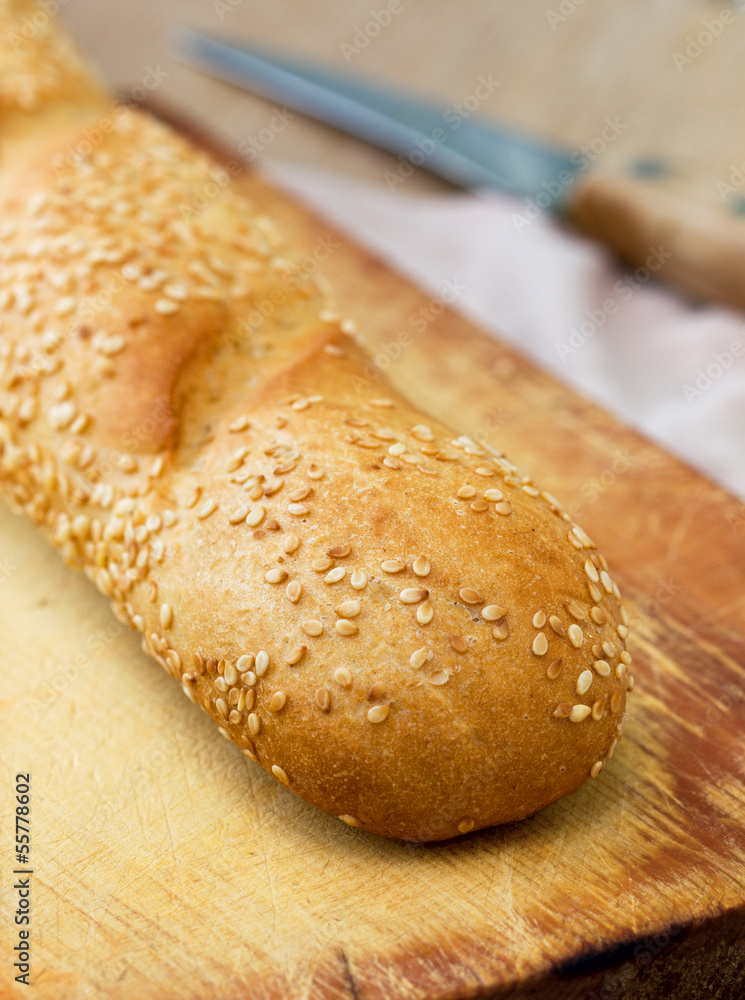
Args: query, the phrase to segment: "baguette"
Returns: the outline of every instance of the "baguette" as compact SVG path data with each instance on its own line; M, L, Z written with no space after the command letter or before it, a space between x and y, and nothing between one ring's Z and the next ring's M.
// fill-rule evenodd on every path
M232 187L216 185L212 160L149 116L114 105L55 28L23 49L4 51L1 171L0 489L12 506L39 524L70 565L82 569L110 600L117 617L142 633L142 645L245 754L298 795L353 826L403 840L434 841L527 816L598 775L622 735L630 678L626 615L603 557L559 505L497 451L453 432L365 374L370 361L349 323L336 319L327 293L302 272L272 221ZM185 209L204 190L214 190L199 214ZM17 20L30 6L20 2L4 9Z

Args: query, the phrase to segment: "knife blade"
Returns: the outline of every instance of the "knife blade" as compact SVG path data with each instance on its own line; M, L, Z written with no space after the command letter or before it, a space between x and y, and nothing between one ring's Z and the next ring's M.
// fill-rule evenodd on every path
M528 135L475 117L449 119L448 110L371 82L307 62L254 48L239 47L182 26L172 27L166 41L175 58L217 77L276 101L391 152L413 166L423 166L457 185L474 190L497 189L524 199L523 224L546 211L561 212L586 234L609 245L623 261L634 265L642 283L652 277L679 288L687 295L745 309L745 223L708 197L713 182L705 175L693 178L674 177L664 170L632 169L624 173L593 172L578 154L546 144Z
M579 168L570 155L521 133L454 113L452 108L439 107L373 83L309 63L253 48L237 47L180 26L170 31L167 42L178 58L221 79L249 89L409 160L413 166L423 166L454 184L470 189L495 188L518 196L537 197L558 208Z

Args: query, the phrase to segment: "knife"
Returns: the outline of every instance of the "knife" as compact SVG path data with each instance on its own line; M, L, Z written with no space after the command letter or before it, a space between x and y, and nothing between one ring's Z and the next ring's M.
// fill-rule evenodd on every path
M745 224L736 216L704 194L715 185L675 177L658 161L638 161L626 175L587 171L589 161L579 153L555 148L524 134L473 116L467 118L380 85L311 63L255 48L239 47L178 25L170 30L166 42L176 58L216 77L252 91L396 154L399 159L394 178L421 166L455 184L471 190L498 189L519 199L513 219L518 230L546 210L565 216L587 234L608 244L623 260L634 266L640 284L655 276L688 294L745 309Z

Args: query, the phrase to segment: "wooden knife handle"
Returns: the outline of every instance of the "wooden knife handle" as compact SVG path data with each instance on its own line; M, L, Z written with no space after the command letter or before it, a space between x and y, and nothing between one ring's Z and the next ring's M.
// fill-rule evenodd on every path
M567 214L583 232L610 245L623 259L636 266L650 267L658 278L693 296L745 309L745 220L727 214L725 206L705 202L697 194L695 185L608 175L595 175L579 180Z

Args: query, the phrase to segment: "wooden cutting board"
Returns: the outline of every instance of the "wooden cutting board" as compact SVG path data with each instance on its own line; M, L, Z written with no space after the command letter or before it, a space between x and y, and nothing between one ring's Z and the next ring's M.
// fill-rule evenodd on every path
M633 612L632 648L637 679L626 736L601 778L524 822L433 845L400 844L352 829L294 797L234 748L112 617L105 601L84 578L67 569L30 525L0 506L0 621L4 658L0 684L3 935L0 962L0 996L41 1000L280 1000L441 1000L472 997L551 998L741 997L745 977L745 506L405 281L280 194L250 177L243 183L311 254L325 238L338 245L319 268L336 288L342 311L360 320L378 364L422 406L476 438L485 436L567 504L605 553ZM14 984L12 966L11 792L15 773L32 773L32 988Z

